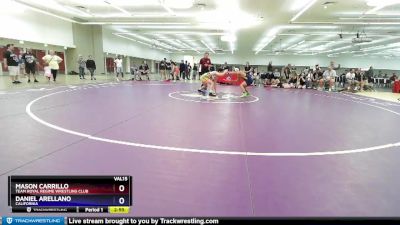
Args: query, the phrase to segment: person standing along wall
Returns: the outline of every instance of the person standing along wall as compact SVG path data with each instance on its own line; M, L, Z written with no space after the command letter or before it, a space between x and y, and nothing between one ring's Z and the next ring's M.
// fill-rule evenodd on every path
M150 81L149 74L149 67L146 61L143 61L143 64L139 67L139 71L140 71L142 77L143 76L147 76L148 81ZM140 80L142 80L142 79L140 76Z
M173 61L171 60L168 62L166 62L166 69L168 80L174 79L173 78Z
M166 68L167 70L167 65L166 58L164 58L164 59L160 61L159 65L159 69L161 78L161 81L166 80L168 80L166 73L167 73Z
M190 63L188 63L187 66L187 79L190 80L191 78L192 67Z
M19 75L23 78L27 77L26 76L25 69L25 62L23 58L23 54L25 54L24 49L20 48L22 49L19 49L20 54L18 55L19 63Z
M196 63L194 63L193 68L193 73L192 77L194 77L191 79L196 80L196 76L198 75L198 68Z
M28 49L27 52L22 55L22 59L24 60L25 64L25 71L28 77L28 83L30 83L31 82L30 77L32 75L34 79L35 84L36 83L38 82L36 78L36 68L37 62L36 58L32 53L31 49Z
M79 75L80 79L85 79L84 74L85 76L85 73L86 61L84 60L82 55L79 55L78 61L77 61L79 69Z
M48 55L45 55L42 59L44 62L45 66L47 66L50 68L52 76L53 76L53 81L56 82L57 75L59 68L59 62L60 64L63 60L60 57L55 54L55 51L51 50L50 50ZM48 77L48 78L50 82L50 77Z
M184 72L183 76L184 74L183 80L189 80L188 67L188 63L189 62L185 61L184 66Z
M184 60L181 60L181 62L179 66L179 72L180 70L179 77L179 78L184 80L185 78L185 65Z
M19 65L18 67L19 61L18 57L14 52L14 45L10 44L7 44L7 49L4 54L4 58L3 60L5 68L6 69L8 69L9 73L9 75L13 84L17 84L22 83L18 80L19 70Z
M272 62L271 60L268 64L267 68L267 72L272 74L274 72Z
M119 80L119 75L120 73L123 79L123 59L122 61L121 56L118 56L117 59L114 60L114 62L116 70L116 78L118 82Z
M171 60L171 63L173 80L179 80L179 76L180 72L179 67L176 63Z
M96 78L94 76L94 72L96 69L96 64L94 60L93 61L91 54L90 56L89 54L88 59L86 62L86 67L89 71L91 76L91 80L96 80Z

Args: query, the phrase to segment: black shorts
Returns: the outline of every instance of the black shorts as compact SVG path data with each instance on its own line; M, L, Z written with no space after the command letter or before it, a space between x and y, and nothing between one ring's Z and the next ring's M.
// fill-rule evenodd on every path
M27 64L26 63L25 70L26 74L35 74L35 66L30 66Z
M268 72L266 79L272 80L273 78L274 80L274 75L269 73Z
M268 79L268 75L266 74L261 74L260 78L263 79Z

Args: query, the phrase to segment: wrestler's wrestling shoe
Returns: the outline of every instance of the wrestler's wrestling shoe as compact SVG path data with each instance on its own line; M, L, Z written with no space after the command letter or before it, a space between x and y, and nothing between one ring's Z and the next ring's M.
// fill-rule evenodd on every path
M246 92L244 92L240 97L242 98L250 96L250 93Z

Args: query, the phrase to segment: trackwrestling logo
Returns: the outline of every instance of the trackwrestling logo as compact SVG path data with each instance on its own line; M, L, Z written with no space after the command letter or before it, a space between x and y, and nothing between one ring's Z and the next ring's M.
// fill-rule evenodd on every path
M64 225L64 222L65 218L63 217L3 217L2 220L3 224L14 225L41 225L45 224L58 225Z

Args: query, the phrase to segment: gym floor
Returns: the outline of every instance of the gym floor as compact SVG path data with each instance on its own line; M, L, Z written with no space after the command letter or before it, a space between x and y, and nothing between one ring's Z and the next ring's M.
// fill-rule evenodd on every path
M248 98L237 98L241 94L238 86L217 86L218 99L204 97L197 94L198 83L186 82L137 82L127 81L116 83L105 78L83 84L74 81L66 82L63 77L57 85L42 84L32 87L3 88L0 92L0 182L0 187L5 187L8 175L133 175L133 204L131 215L138 216L365 216L398 216L399 188L400 138L399 131L400 103L351 94L320 92L313 90L290 90L263 88L249 88L252 96ZM1 191L0 202L7 202L7 191ZM0 212L10 212L5 204L0 204Z

